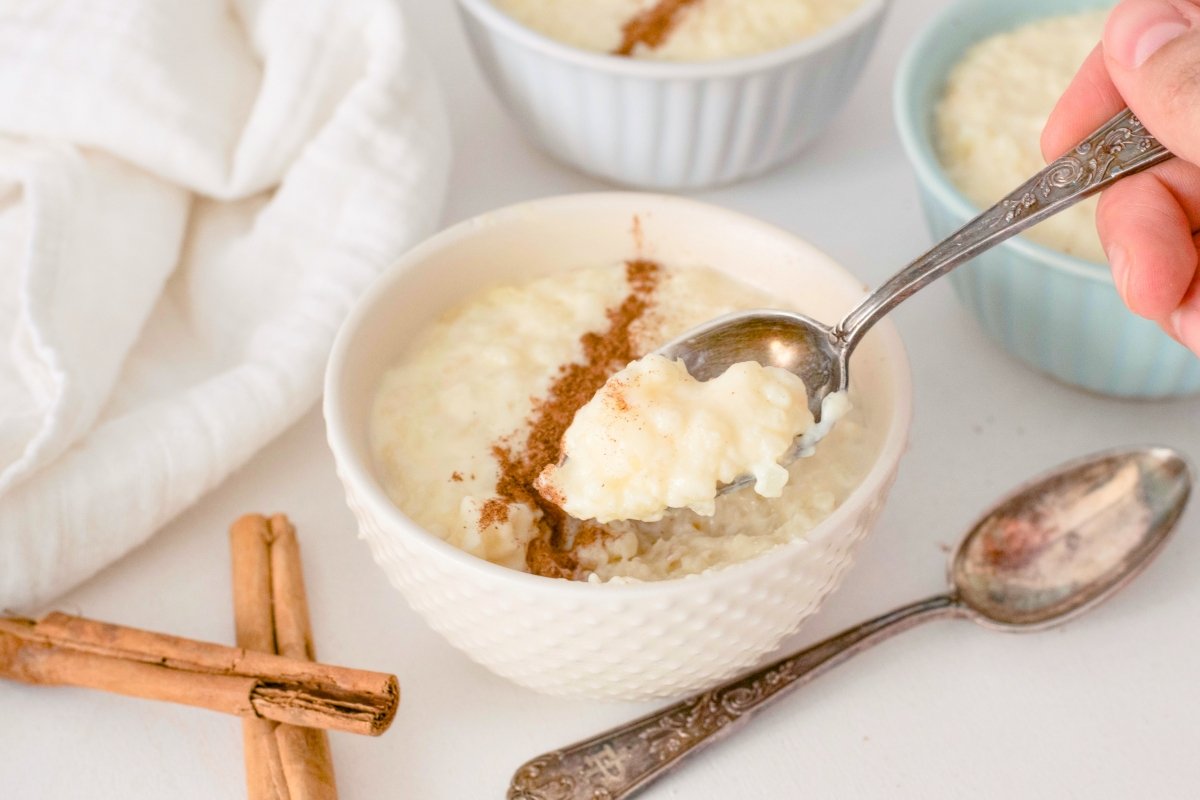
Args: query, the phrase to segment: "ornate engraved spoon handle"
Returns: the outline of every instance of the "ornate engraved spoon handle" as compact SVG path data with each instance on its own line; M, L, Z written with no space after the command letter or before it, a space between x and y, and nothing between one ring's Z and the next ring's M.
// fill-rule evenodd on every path
M928 620L962 614L962 608L952 595L943 595L921 601L869 621L819 643L803 651L639 719L563 749L542 755L522 765L515 773L507 794L508 800L616 800L630 796L676 766L685 757L734 730L754 712L853 655L893 635Z
M1129 109L1125 109L1035 176L898 273L872 293L839 324L835 332L850 350L873 324L906 298L976 255L1122 178L1168 159L1172 156L1145 128Z

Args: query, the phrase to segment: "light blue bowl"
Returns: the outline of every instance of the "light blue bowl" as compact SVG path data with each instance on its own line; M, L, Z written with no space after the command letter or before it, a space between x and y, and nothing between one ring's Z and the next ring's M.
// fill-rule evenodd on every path
M960 300L972 311L985 331L1016 357L1059 380L1096 392L1130 398L1160 398L1200 392L1200 360L1150 322L1127 310L1116 291L1107 266L1066 255L1017 236L954 271L949 278ZM934 239L944 239L980 211L954 187L938 162L934 149L933 111L942 92L946 76L973 42L1040 17L1113 6L1109 0L960 0L933 19L910 47L901 64L894 87L894 113L902 143L917 176L922 206Z

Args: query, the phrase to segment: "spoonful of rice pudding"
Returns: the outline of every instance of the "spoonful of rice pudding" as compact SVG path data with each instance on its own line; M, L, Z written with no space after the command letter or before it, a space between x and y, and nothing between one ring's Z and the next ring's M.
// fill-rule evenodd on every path
M803 455L850 406L844 391L826 398L820 424L815 422L804 381L792 371L751 360L734 363L710 380L698 380L681 361L655 353L633 362L609 379L596 395L577 412L561 443L565 459L544 469L534 484L540 493L575 518L607 523L613 520L659 521L670 508L687 508L705 517L714 514L718 485L753 481L755 491L764 497L779 498L790 476L780 457L795 448Z

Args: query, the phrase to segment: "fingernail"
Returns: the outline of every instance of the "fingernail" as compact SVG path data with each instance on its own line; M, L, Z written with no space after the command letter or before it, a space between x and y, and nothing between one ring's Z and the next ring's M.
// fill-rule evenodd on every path
M1104 47L1109 56L1126 69L1137 69L1167 44L1190 30L1190 21L1171 2L1154 2L1150 3L1136 3L1118 7L1111 16L1104 37Z
M1121 297L1128 301L1127 291L1130 269L1130 260L1128 251L1123 245L1115 244L1105 250L1107 256L1115 285Z
M1200 354L1200 307L1190 306L1183 306L1172 313L1169 321L1171 326L1174 330L1179 341L1195 353Z
M1138 39L1134 54L1133 63L1134 68L1140 67L1161 48L1189 30L1189 26L1185 23L1179 22L1158 23L1148 30Z

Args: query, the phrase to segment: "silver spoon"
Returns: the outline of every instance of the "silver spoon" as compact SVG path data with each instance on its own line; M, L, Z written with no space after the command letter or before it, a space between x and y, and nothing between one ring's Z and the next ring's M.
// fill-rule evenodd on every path
M682 359L692 375L701 381L716 377L734 363L753 361L795 372L806 384L810 409L818 423L821 419L824 398L849 386L849 358L869 328L906 298L973 257L1120 179L1171 158L1171 154L1153 138L1127 108L1024 184L893 276L832 327L799 313L760 309L727 315L694 328L656 351L670 359ZM823 433L818 430L799 438L780 463L789 464L813 446ZM753 483L751 476L742 476L721 487L721 493Z
M971 528L951 560L949 592L880 616L779 661L595 737L533 759L516 770L507 795L510 800L619 800L633 795L705 745L732 732L753 713L853 655L920 623L941 618L964 618L990 628L1008 631L1045 629L1085 612L1127 584L1162 548L1186 504L1193 480L1191 467L1181 455L1166 447L1111 450L1070 462L1022 487L1001 501Z

